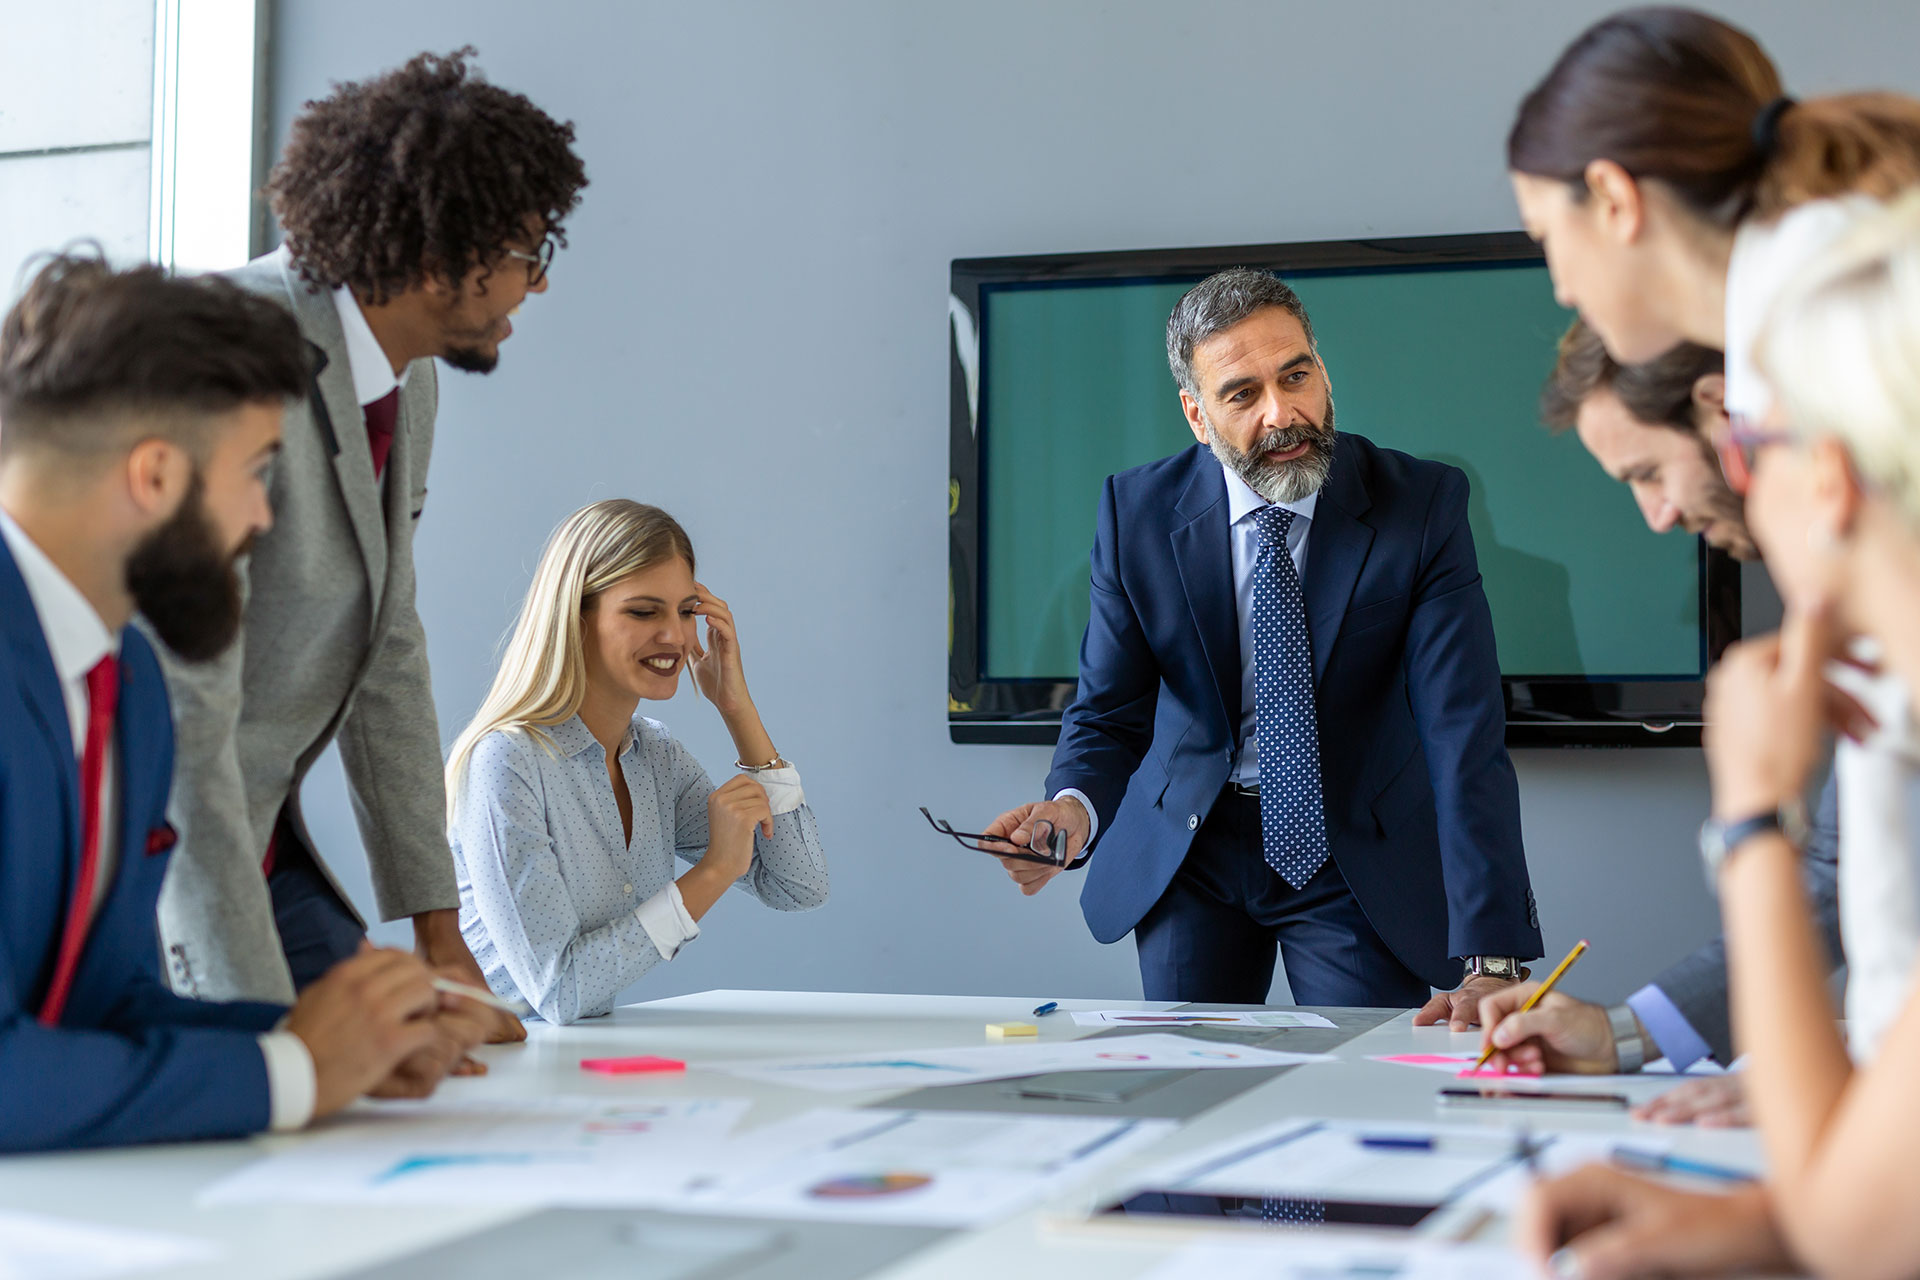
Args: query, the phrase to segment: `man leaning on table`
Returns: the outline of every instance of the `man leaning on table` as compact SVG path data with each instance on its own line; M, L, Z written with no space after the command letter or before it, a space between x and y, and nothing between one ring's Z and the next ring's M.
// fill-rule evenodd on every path
M313 842L300 805L302 784L322 751L336 741L383 919L411 918L418 955L453 978L485 986L459 929L459 893L445 832L442 751L421 621L415 605L414 536L424 508L437 405L436 357L463 371L491 371L522 299L545 291L547 264L585 179L570 127L469 68L466 50L444 57L422 54L402 67L307 104L267 185L286 246L233 273L234 281L293 315L319 366L286 415L286 444L269 482L276 527L260 538L241 567L247 593L241 637L226 655L208 664L166 663L180 736L177 796L182 845L160 905L170 980L177 992L204 997L285 1000L360 945L366 929ZM519 1022L496 1012L492 1039L524 1039Z
M62 257L43 267L0 327L0 1150L24 1151L231 1136L300 1126L372 1089L395 1095L426 1094L484 1033L484 1022L442 1010L426 965L408 954L369 949L337 966L292 1005L199 1002L170 993L161 972L154 909L175 837L166 817L173 744L168 698L152 648L128 623L136 608L184 661L206 661L229 644L240 619L235 560L270 521L264 476L278 451L284 404L307 389L307 348L286 313L219 280L175 282L149 266L118 274L95 257Z
M1577 319L1562 339L1558 361L1542 395L1542 418L1553 430L1573 430L1607 474L1631 486L1649 527L1657 533L1678 527L1744 560L1759 554L1745 525L1744 502L1727 484L1710 442L1725 423L1723 355L1688 343L1645 365L1623 367L1611 359L1597 335ZM1706 1058L1729 1065L1735 1056L1729 1013L1725 941L1716 938L1674 964L1619 1005L1607 1009L1554 991L1529 1013L1515 1013L1532 989L1516 988L1487 1003L1487 1034L1524 1068L1583 1073L1635 1072L1649 1059L1664 1057L1681 1071ZM1808 900L1832 957L1843 962L1838 903L1838 794L1831 773L1821 794L1802 855L1801 872ZM1639 1109L1644 1118L1718 1125L1748 1122L1738 1076L1694 1080Z
M1044 800L1003 814L987 831L1025 845L1043 818L1068 833L1068 853L1092 850L1081 906L1096 939L1109 943L1133 931L1147 999L1259 1004L1268 995L1277 944L1297 1003L1412 1007L1465 1029L1480 998L1509 984L1542 947L1522 846L1516 780L1504 743L1504 709L1491 620L1467 524L1467 481L1462 472L1334 432L1334 401L1306 311L1294 291L1270 274L1238 268L1206 279L1178 302L1167 326L1167 354L1196 446L1107 479L1092 556L1091 619L1082 645L1078 697L1066 713ZM1037 892L1056 870L1009 861L1025 893Z

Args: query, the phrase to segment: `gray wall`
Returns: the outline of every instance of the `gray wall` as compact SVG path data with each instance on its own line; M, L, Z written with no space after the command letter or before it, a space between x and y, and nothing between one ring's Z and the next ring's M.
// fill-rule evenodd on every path
M736 606L751 683L777 743L800 764L834 865L833 902L813 916L783 916L732 900L714 912L700 941L634 989L629 999L720 986L1138 997L1131 947L1094 944L1067 885L1024 900L991 864L930 840L915 806L973 824L1035 794L1048 762L1044 749L950 745L944 720L947 260L957 256L1496 230L1516 227L1501 148L1516 100L1579 27L1612 6L1594 3L1032 3L558 3L533 7L504 0L278 0L272 49L276 137L303 101L425 49L477 44L489 75L576 123L592 182L546 296L529 302L494 376L445 376L437 454L417 553L444 737L450 738L482 696L494 652L548 530L578 504L617 494L664 504L689 526L706 581ZM1550 951L1585 935L1596 945L1569 985L1592 996L1618 996L1715 929L1691 839L1705 806L1705 773L1697 751L1524 752L1519 759L1527 841ZM1810 7L1781 0L1721 7L1763 38L1800 94L1865 83L1920 91L1910 3ZM309 785L319 839L371 902L336 766ZM657 712L716 770L733 758L718 718L686 695Z

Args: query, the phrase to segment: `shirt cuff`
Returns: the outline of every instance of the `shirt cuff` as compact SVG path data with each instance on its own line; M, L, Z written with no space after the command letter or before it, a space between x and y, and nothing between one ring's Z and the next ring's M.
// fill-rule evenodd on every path
M311 1054L304 1042L297 1034L282 1030L276 1030L259 1036L258 1040L266 1065L270 1099L269 1129L275 1133L301 1129L312 1120L316 1103L317 1085L315 1068Z
M762 786L766 793L772 816L778 816L798 809L806 803L798 770L789 764L785 767L751 772L746 774Z
M1627 997L1626 1004L1640 1020L1660 1051L1668 1060L1676 1072L1684 1072L1697 1061L1711 1057L1712 1049L1692 1026L1666 993L1657 986L1649 984Z
M670 885L635 908L635 915L664 960L672 960L685 943L699 936L698 925L687 910L677 884Z
M1070 797L1078 801L1088 814L1090 827L1088 836L1082 852L1090 849L1098 835L1099 827L1099 818L1094 805L1086 794L1075 788L1064 788L1054 795L1053 800L1057 802L1063 798Z

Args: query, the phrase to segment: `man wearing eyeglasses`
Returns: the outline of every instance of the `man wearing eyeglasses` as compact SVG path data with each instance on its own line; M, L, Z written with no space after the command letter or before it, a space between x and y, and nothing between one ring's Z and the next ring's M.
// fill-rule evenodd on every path
M415 592L412 537L423 510L437 401L436 358L463 372L491 372L522 300L547 289L547 267L586 180L571 128L470 70L467 49L444 57L425 54L378 78L343 85L302 112L267 186L286 244L231 276L293 313L319 367L308 395L290 408L270 493L275 519L244 565L248 595L241 638L219 661L199 667L165 661L177 722L176 820L181 839L159 907L168 978L182 995L285 1001L362 945L366 928L315 847L301 812L301 784L318 756L337 741L383 920L412 919L417 953L443 975L485 986L458 928L459 897L446 833L440 740ZM525 1038L517 1020L498 1013L493 1040Z

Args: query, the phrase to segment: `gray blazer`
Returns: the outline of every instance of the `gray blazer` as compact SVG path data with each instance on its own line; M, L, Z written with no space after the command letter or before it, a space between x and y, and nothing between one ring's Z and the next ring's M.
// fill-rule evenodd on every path
M300 812L299 787L316 758L337 737L383 920L460 906L445 825L441 746L422 627L415 605L413 530L422 510L437 400L435 365L424 359L410 365L383 485L377 481L332 296L303 283L284 248L230 274L233 281L290 309L313 348L318 369L310 397L288 407L283 450L269 482L274 525L256 544L243 570L248 595L241 638L225 656L208 665L186 666L159 646L173 704L178 742L172 816L180 835L158 908L169 979L178 992L203 998L291 1001L294 993L261 865L283 806L291 835L314 851Z
M1736 1057L1730 1025L1727 966L1724 937L1717 937L1663 972L1654 981L1712 1050L1713 1059L1726 1066ZM1824 787L1802 858L1802 879L1817 923L1836 967L1844 962L1837 893L1838 847L1836 778L1830 774Z

